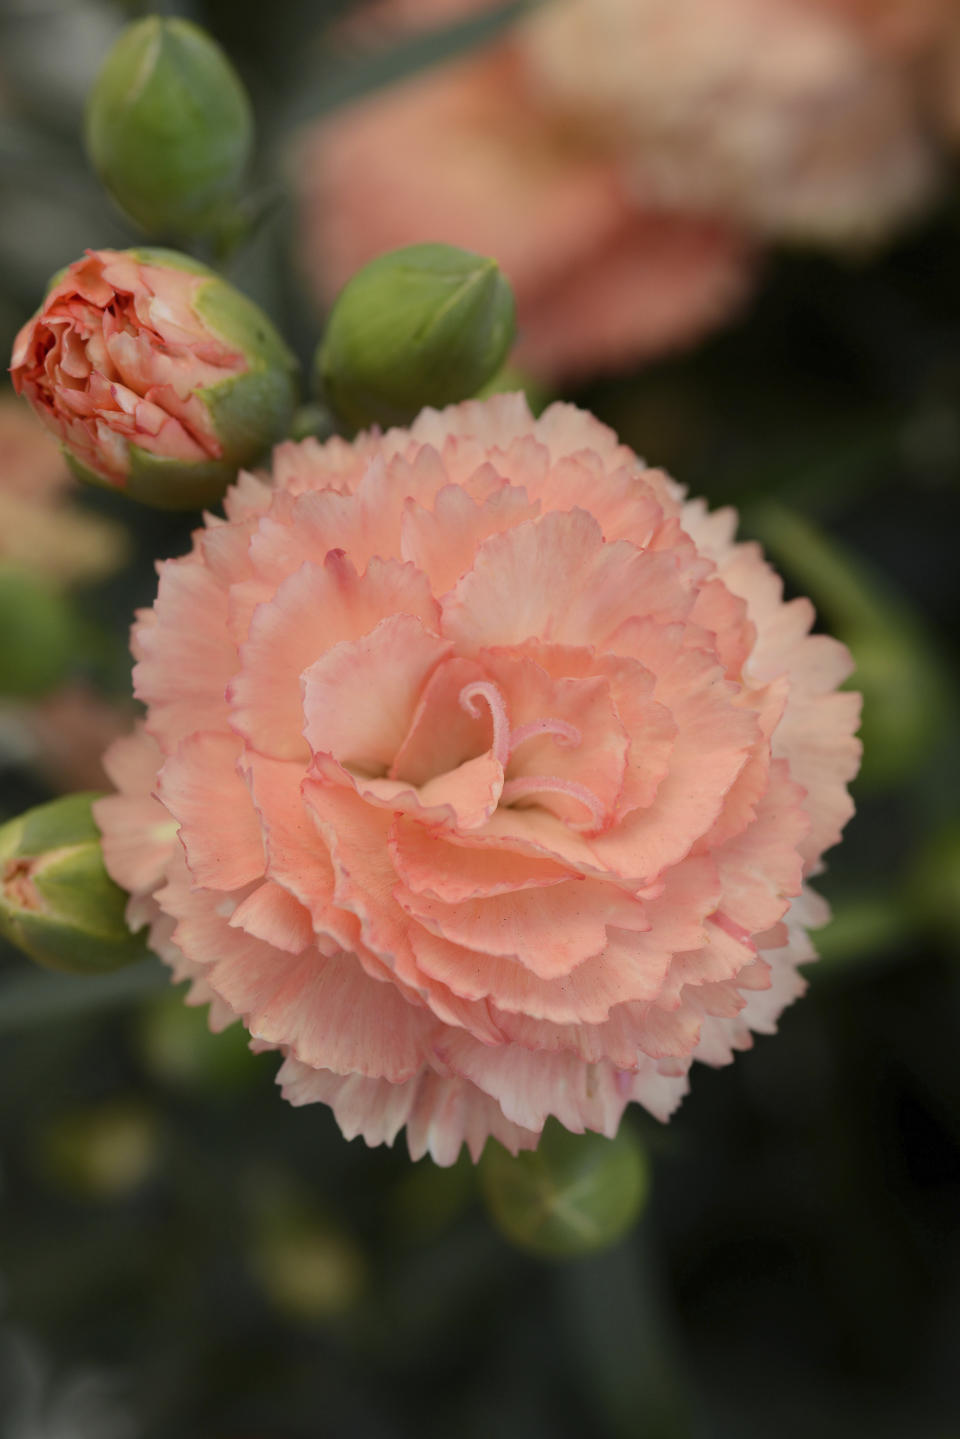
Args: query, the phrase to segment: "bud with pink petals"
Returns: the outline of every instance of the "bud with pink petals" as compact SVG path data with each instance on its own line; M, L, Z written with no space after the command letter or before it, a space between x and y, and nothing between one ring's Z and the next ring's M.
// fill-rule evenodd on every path
M296 401L296 361L260 308L199 262L169 250L91 251L56 277L40 309L16 336L11 367L12 383L62 442L70 465L81 479L123 491L132 498L160 508L193 508L216 503L239 468L253 464L287 431Z

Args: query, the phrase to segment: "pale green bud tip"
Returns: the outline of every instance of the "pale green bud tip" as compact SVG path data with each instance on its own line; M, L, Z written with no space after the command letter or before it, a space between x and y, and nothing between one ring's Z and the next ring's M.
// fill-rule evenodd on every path
M150 233L200 233L216 225L221 210L232 199L248 162L253 140L253 119L248 95L226 55L205 31L183 19L150 16L126 28L112 48L88 98L85 136L89 157L102 182L125 211Z
M496 374L511 347L515 332L515 312L511 288L494 260L446 245L422 244L390 252L367 265L350 280L335 302L316 362L323 395L346 423L356 428L409 423L424 406L442 406L472 397Z
M147 956L143 939L130 934L125 918L126 894L106 875L99 833L92 815L93 794L74 794L32 809L0 826L0 934L41 965L62 971L93 974L112 970Z
M649 1170L643 1150L625 1125L612 1141L592 1132L574 1135L550 1119L535 1150L512 1157L497 1143L488 1143L481 1162L481 1181L488 1212L505 1237L517 1246L545 1258L571 1258L605 1249L622 1239L641 1214L649 1192Z

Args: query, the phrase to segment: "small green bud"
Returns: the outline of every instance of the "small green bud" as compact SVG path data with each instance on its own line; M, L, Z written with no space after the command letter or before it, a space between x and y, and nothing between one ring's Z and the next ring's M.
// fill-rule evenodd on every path
M30 810L0 826L0 933L30 957L48 968L89 975L112 970L146 957L147 951L143 939L131 934L125 919L126 895L105 872L99 833L90 810L95 794L83 793L63 797Z
M544 1258L573 1258L607 1248L623 1237L638 1218L647 1198L650 1183L646 1157L626 1125L612 1141L590 1131L576 1136L551 1119L546 1126L537 1149L512 1157L497 1142L488 1143L481 1161L481 1185L490 1215L505 1237L519 1247Z
M253 140L253 119L248 95L224 52L202 29L184 19L149 16L126 29L113 46L91 91L86 110L86 146L91 161L105 187L128 214L151 234L196 234L217 227L221 213L233 197L248 162Z
M76 641L76 626L69 602L58 590L36 574L7 563L0 562L0 630L3 640L0 650L0 697L35 698L50 693L64 680L72 660Z
M347 284L335 302L317 358L317 376L324 396L346 424L358 429L374 424L386 426L408 424L424 406L442 406L472 397L496 374L511 346L516 329L512 291L495 261L445 244L421 244L390 252L367 264Z

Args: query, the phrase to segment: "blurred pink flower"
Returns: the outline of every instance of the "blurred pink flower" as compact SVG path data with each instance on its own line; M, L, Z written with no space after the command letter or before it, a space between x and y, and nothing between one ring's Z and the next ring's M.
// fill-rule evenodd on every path
M134 716L134 705L110 700L84 681L75 680L30 705L7 704L3 709L2 722L7 729L19 724L25 737L20 754L39 771L57 794L81 790L106 790L110 784L102 763L104 749L129 730Z
M516 360L544 377L569 378L646 359L697 339L736 310L751 286L753 247L726 224L700 213L682 213L643 194L607 147L595 146L540 104L527 83L522 61L511 45L498 45L466 61L442 67L359 104L317 127L305 140L298 155L297 178L301 196L303 268L327 303L359 266L385 250L422 241L441 241L495 256L515 289L520 333Z
M126 532L118 524L83 510L72 502L77 487L55 442L25 406L13 397L0 397L0 559L66 583L98 579L115 570L124 560L128 546Z
M643 194L651 184L664 203L713 208L764 235L835 243L876 238L917 209L929 194L936 171L912 71L877 42L885 35L893 51L895 7L865 0L556 0L534 13L521 29L524 55L546 97L567 111L573 124L597 127L631 156ZM901 26L900 44L929 34L925 25Z
M48 293L40 310L22 329L15 343L11 368L12 383L80 463L109 484L123 488L129 474L131 445L154 456L191 463L219 457L222 450L209 411L195 392L246 370L248 362L205 328L192 303L197 290L209 282L210 275L138 259L133 252L101 250L71 264Z
M158 598L135 625L135 692L148 705L144 729L112 746L106 765L119 792L96 806L109 871L130 893L130 924L152 923L152 942L220 1026L239 1015L259 1047L283 1051L280 1081L292 1103L328 1102L345 1134L388 1144L405 1124L411 1154L451 1164L465 1141L475 1158L491 1133L513 1150L534 1146L550 1113L570 1129L613 1133L631 1099L665 1119L683 1096L692 1059L724 1064L803 990L796 966L814 956L805 929L825 919L824 905L803 884L852 812L845 786L858 766L858 696L834 691L852 668L844 646L811 631L809 601L782 602L781 584L754 545L733 543L734 513L710 513L583 411L557 404L534 422L520 395L421 414L411 429L276 449L272 485L244 474L226 499L227 522L208 517L187 557L162 564Z

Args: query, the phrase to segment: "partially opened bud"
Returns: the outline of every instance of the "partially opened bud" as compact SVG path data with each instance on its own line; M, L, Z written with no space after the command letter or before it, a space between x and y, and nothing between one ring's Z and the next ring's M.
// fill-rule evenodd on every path
M295 360L260 308L206 267L176 252L152 249L91 251L57 277L39 311L21 330L15 342L11 370L13 384L61 441L78 477L123 491L136 500L161 508L196 508L217 502L239 468L255 463L288 429L296 400Z
M253 121L248 95L223 50L202 30L184 19L149 16L126 29L112 48L90 93L86 115L86 142L90 159L105 187L130 216L152 234L193 234L215 225L224 206L234 194L249 159L253 138Z
M346 423L358 429L374 424L399 425L409 423L424 406L442 406L474 396L497 373L513 341L516 326L512 292L495 261L445 244L421 244L390 252L369 263L350 280L335 302L316 362L324 396Z
M109 878L103 864L99 832L91 814L92 794L75 794L35 808L0 827L0 933L36 961L50 968L76 973L97 973L112 970L147 956L143 940L131 934L125 919L127 895Z

